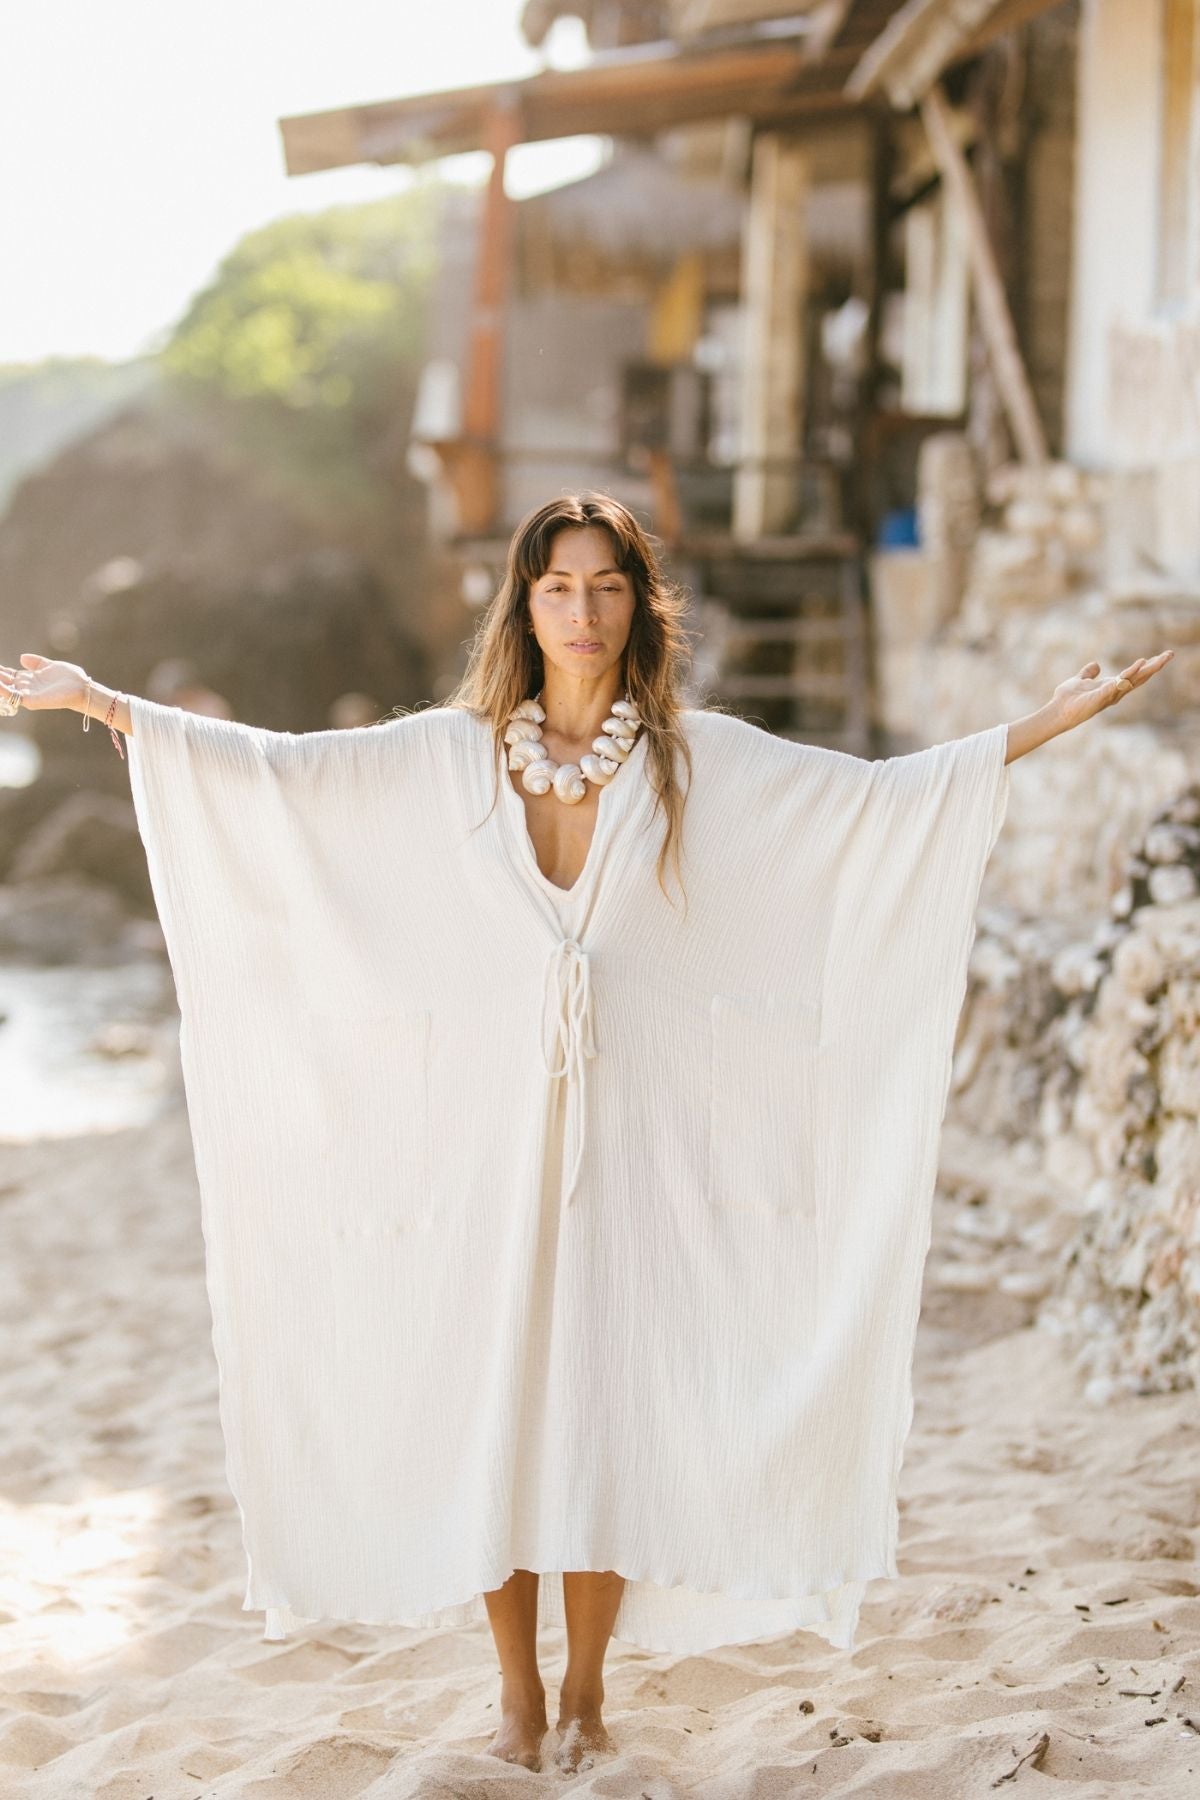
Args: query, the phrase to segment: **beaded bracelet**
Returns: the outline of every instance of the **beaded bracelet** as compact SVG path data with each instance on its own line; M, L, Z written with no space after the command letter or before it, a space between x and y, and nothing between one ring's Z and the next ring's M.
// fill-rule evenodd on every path
M104 720L120 757L124 760L124 752L117 732L112 723L119 694L115 690ZM87 732L90 726L90 713L88 709L90 704L92 684L90 678L85 676L86 688L84 713L82 729Z

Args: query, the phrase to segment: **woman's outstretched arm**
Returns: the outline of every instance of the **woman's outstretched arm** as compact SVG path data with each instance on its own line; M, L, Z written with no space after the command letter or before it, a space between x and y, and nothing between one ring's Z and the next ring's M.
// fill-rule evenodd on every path
M1036 711L1010 723L1008 727L1006 764L1011 762L1119 701L1161 669L1175 653L1169 649L1149 658L1139 658L1116 676L1100 678L1098 661L1089 662L1074 676L1060 683L1050 701Z
M103 721L111 704L116 697L111 724L126 736L133 736L133 724L126 696L90 678L79 665L27 652L20 655L20 667L14 668L0 664L0 690L5 694L17 693L22 707L31 710L70 709Z

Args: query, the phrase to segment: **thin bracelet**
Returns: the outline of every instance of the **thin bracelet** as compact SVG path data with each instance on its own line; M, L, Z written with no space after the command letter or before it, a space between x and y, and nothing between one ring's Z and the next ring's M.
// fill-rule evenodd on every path
M125 760L124 753L118 734L112 723L115 707L119 694L115 691L108 710L105 722L109 729L114 745L122 759ZM86 733L90 727L90 714L89 710L92 684L90 678L85 674L86 685L83 724L82 728Z
M122 759L124 761L124 752L118 735L112 723L118 698L121 696L115 690L108 709L105 722L108 727L113 743Z

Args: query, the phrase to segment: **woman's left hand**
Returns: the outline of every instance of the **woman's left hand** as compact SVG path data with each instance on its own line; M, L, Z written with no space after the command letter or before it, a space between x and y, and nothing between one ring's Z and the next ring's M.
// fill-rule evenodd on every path
M1050 704L1054 710L1061 730L1071 729L1106 708L1115 704L1158 672L1175 654L1169 649L1149 658L1139 658L1116 676L1100 677L1100 663L1093 661L1084 666L1078 674L1060 683L1056 688Z

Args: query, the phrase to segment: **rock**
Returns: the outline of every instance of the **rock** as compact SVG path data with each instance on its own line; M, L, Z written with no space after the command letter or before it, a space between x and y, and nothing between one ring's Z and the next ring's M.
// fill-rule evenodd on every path
M1103 537L1103 528L1099 517L1092 508L1082 505L1073 505L1064 509L1057 519L1057 528L1070 551L1077 555L1091 553L1100 547Z
M1083 471L1069 462L1058 461L1048 464L1042 473L1045 493L1055 501L1069 505L1084 496L1086 492L1086 477Z
M10 879L14 884L46 880L64 874L107 885L141 913L152 913L154 908L144 850L138 832L132 802L84 791L61 803L26 837L11 864Z
M1030 1269L1009 1271L1001 1275L997 1284L1000 1291L1017 1298L1039 1300L1045 1296L1050 1289L1052 1277L1048 1269Z
M1094 954L1090 945L1074 945L1065 950L1055 959L1052 970L1052 978L1062 994L1070 996L1095 991L1105 971L1105 966L1102 960Z
M1190 1033L1172 1033L1164 1044L1158 1065L1158 1074L1161 1104L1168 1112L1200 1119L1200 1039Z
M146 1057L154 1053L158 1040L156 1031L151 1027L131 1021L116 1021L105 1026L95 1033L89 1043L88 1048L91 1052L115 1061L133 1057Z
M29 881L18 887L0 887L0 956L16 961L52 965L88 964L111 966L145 953L146 943L130 933L127 910L111 886L87 882L72 875L44 881Z
M1165 810L1164 817L1174 822L1190 825L1200 825L1200 789L1189 789Z
M302 484L285 484L247 444L236 420L220 410L159 403L153 398L132 403L79 436L20 481L0 522L0 590L5 594L5 627L17 647L70 655L47 640L56 623L85 633L90 612L121 618L123 597L141 596L176 577L191 598L191 618L182 604L149 658L202 653L210 682L238 655L237 637L256 645L260 636L250 600L216 632L206 617L208 596L256 594L279 570L295 570L328 546L328 509L305 501ZM423 628L430 612L425 490L398 459L387 480L389 520L397 541L383 544L379 567L395 571L395 610ZM273 670L255 654L236 696L242 718L275 682L294 694L301 728L307 728L296 684L305 677L306 622L298 618L296 639L284 632L273 639ZM135 684L143 645L116 637L105 645L106 656L89 670L108 685ZM424 698L427 682L415 693L406 681L396 684L388 702ZM397 419L404 413L403 396L394 396ZM327 649L336 661L344 653L331 641ZM345 534L345 521L334 527L335 539ZM376 524L363 541L380 536Z
M78 783L65 774L54 775L43 770L30 784L18 788L0 787L0 881L7 880L16 854L23 840L36 826L40 825L52 810L78 792Z
M1195 859L1200 855L1200 831L1193 827L1166 820L1151 826L1145 837L1143 851L1146 861L1152 864L1172 864Z
M1150 897L1157 905L1169 906L1191 898L1198 893L1197 875L1190 867L1180 864L1171 864L1151 868L1147 880Z
M970 1263L942 1263L934 1272L935 1285L948 1291L970 1293L988 1292L995 1285L995 1273L989 1265Z
M171 700L151 686L154 671L185 662L195 683L224 699L230 716L279 730L315 731L426 700L460 655L462 606L449 584L450 558L430 558L425 488L397 464L379 507L318 502L304 482L286 483L247 448L234 418L218 409L199 410L172 404L134 403L78 438L20 481L0 522L0 578L6 632L12 645L80 662L98 681L120 690ZM0 790L0 881L12 878L14 856L66 798L89 792L128 802L129 772L99 721L57 711L23 715L21 725L41 753L43 772L26 790ZM149 892L132 863L123 863L115 882L134 904L145 907ZM394 396L396 421L404 416L403 397ZM100 874L88 860L79 872Z
M1014 499L1008 506L1005 515L1005 527L1019 537L1038 537L1047 536L1054 531L1058 523L1058 514L1055 507L1040 499Z

